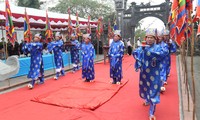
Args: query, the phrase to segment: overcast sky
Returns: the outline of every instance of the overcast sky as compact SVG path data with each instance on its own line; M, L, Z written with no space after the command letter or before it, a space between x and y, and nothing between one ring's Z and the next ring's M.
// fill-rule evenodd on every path
M153 17L148 17L144 19L141 20L143 21L142 28L153 27L159 27L159 29L160 29L164 28L164 24L160 19ZM141 4L139 3L144 2L144 4L150 2L151 2L152 6L153 5L159 4L165 2L165 0L128 0L128 4L130 4L132 2L136 2L137 4ZM53 7L58 0L53 0L53 2L50 2L46 8L44 6L44 9L47 9L49 7ZM101 1L108 1L106 0L98 0ZM40 0L43 1L47 1L45 0Z

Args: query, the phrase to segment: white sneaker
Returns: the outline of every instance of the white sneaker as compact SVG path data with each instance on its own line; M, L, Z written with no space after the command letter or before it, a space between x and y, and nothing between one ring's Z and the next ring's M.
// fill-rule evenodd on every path
M165 87L161 87L161 92L165 92L166 90L166 88Z
M164 81L164 85L167 85L169 83L165 82Z
M28 86L29 89L33 89L33 85L29 83Z
M151 116L150 115L149 120L156 120L156 117L155 116Z
M55 75L54 80L58 80L58 79Z
M118 82L115 84L119 85L122 83L120 82Z

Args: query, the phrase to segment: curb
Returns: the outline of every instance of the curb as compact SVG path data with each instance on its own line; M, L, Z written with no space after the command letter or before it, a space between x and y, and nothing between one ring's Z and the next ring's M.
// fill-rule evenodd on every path
M180 64L179 60L180 62L180 56L176 56L177 59L176 60L177 68L178 72L177 70L178 78L178 87L179 101L179 108L180 116L180 120L184 120L184 116L183 105L183 99L181 87L182 86L181 79L181 75Z
M26 80L28 81L23 82L10 86L3 88L0 89L0 95L2 91L3 93L4 91L12 89L18 87L22 86L29 83L31 80ZM54 72L51 74L45 75L44 78L48 78L54 76L55 74L55 72ZM100 60L95 60L94 63L97 63L102 61L105 59L98 59ZM69 68L67 69L63 70L66 72L73 70L72 69L74 68ZM8 81L12 79L7 79ZM81 69L81 66L80 67Z

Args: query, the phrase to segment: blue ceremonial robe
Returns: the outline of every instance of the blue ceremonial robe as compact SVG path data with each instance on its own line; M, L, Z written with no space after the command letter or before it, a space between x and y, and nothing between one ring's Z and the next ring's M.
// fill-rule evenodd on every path
M163 60L164 56L165 56L163 50L159 45L153 44L152 46L148 47L146 47L143 51L142 47L137 48L133 53L133 55L136 60L135 67L136 71L140 70L139 90L139 91L141 99L142 98L148 103L150 103L150 108L149 112L150 116L154 114L156 104L160 102L160 89L161 85L160 76L160 70L161 60Z
M47 47L49 51L52 51L53 50L54 55L54 59L56 68L56 72L62 72L60 71L64 69L64 65L62 57L63 42L62 40L56 40L58 41L54 41L50 43L49 43Z
M112 42L108 53L110 60L110 77L113 78L114 81L117 82L121 82L122 77L123 79L122 70L122 60L124 53L124 46L123 42L119 40L120 41L114 41Z
M167 65L167 75L171 74L170 73L171 65L171 53L175 53L177 48L176 44L173 40L172 42L169 46L169 53L166 59L168 60Z
M162 42L157 45L161 45L160 46L163 50L165 56L163 60L161 62L160 68L161 66L160 74L162 85L162 87L165 81L166 83L167 79L167 61L168 63L167 57L169 54L169 47L163 40Z
M23 46L23 50L25 54L29 52L30 52L31 58L31 60L30 69L27 77L32 79L33 80L37 80L40 76L43 80L44 69L42 56L43 44L39 42L36 42L32 43L27 43ZM41 81L43 81L42 79Z
M81 47L82 53L81 51L82 55L82 78L86 78L86 80L93 80L95 78L94 65L94 48L92 44L90 43L87 44L83 43Z
M72 39L71 44L76 45L71 47L70 48L71 58L71 62L74 64L78 65L80 62L79 56L80 44L78 40L73 40Z

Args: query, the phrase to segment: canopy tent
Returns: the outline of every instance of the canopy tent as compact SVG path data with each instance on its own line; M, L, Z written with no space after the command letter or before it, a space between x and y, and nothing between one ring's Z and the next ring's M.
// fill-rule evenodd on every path
M29 19L31 28L31 30L43 30L45 29L46 19L46 11L32 8L26 8L27 14L29 15ZM52 12L48 12L48 17L49 15L50 22L52 29L52 30L56 31L61 30L67 30L68 22L68 17L69 15L67 14L56 13ZM10 6L12 14L12 18L14 25L16 29L23 29L24 19L25 7L21 7L10 4ZM5 4L3 3L1 4L0 5L0 20L6 21L5 20ZM87 27L88 19L80 18L79 16L79 23L80 28L85 28ZM72 26L76 26L76 16L72 15L70 15L72 21ZM95 27L97 26L97 22L91 21L90 20L90 25L91 27ZM6 25L4 23L0 25L4 25L2 26Z

